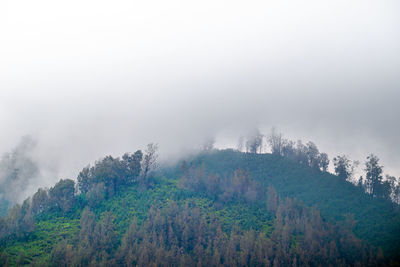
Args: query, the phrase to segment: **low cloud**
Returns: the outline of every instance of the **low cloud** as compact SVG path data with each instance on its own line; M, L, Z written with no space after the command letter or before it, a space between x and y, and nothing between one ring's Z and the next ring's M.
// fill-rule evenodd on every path
M0 4L0 126L0 153L12 152L23 135L32 135L37 142L29 159L38 164L38 186L49 186L60 178L74 178L82 167L107 154L116 156L142 148L149 142L158 142L162 159L170 159L201 147L205 141L215 136L217 147L237 146L238 137L257 127L265 134L274 126L291 139L311 140L332 157L340 153L362 161L371 151L379 156L386 172L399 176L400 126L398 122L400 91L400 48L398 1L305 1L300 4L278 1L251 1L244 6L241 1L203 1L196 4L179 1L147 3L120 1L112 5L105 1L69 1L66 5L44 0L32 2L25 0L23 5L10 2Z

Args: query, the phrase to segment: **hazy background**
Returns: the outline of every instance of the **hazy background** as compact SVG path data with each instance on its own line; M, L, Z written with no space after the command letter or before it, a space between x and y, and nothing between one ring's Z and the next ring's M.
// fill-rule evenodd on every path
M385 173L400 176L400 123L400 2L396 0L260 1L97 1L3 0L0 4L0 154L12 151L26 134L32 136L36 144L29 147L27 159L38 164L39 172L19 194L21 199L40 186L50 186L60 178L75 178L81 168L108 153L117 156L127 151L135 151L150 142L159 142L161 158L172 158L201 146L205 139L215 135L218 147L236 146L238 138L257 126L265 134L275 125L286 137L313 141L332 158L339 153L363 161L371 151L380 157Z

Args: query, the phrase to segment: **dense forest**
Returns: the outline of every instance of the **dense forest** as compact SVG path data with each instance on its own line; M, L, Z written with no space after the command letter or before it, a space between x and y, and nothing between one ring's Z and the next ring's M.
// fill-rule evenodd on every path
M0 217L0 266L254 266L396 266L400 264L400 230L399 185L397 180L391 176L383 177L383 171L376 156L372 154L365 161L365 176L357 180L352 179L354 163L343 155L334 157L334 174L328 173L329 159L327 153L320 153L315 144L289 141L274 131L267 138L271 153L263 151L264 138L259 132L239 141L238 149L216 150L209 141L201 153L187 157L172 166L159 166L157 159L157 146L151 143L144 152L140 150L117 157L108 156L82 169L76 180L62 179L50 189L40 189L30 198L12 207L5 217Z

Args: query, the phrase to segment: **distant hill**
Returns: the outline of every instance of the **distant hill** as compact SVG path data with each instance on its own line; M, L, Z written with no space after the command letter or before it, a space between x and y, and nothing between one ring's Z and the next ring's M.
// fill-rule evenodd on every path
M334 175L304 166L281 156L266 154L243 153L231 150L213 150L183 160L175 165L152 170L151 154L138 151L119 158L106 157L91 167L83 169L77 180L77 184L71 180L62 180L49 190L40 190L30 199L10 210L7 217L0 219L0 265L69 266L133 266L137 265L172 266L298 266L318 266L327 264L333 266L365 266L388 265L399 262L400 240L400 211L398 205L386 200L373 198L358 187Z

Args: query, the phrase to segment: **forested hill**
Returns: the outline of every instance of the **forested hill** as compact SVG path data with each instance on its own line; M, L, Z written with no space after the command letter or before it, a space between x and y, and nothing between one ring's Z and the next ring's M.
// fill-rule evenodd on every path
M310 207L314 206L320 211L322 216L330 222L345 222L354 226L354 231L357 236L368 241L376 246L381 247L394 255L400 253L400 212L399 205L393 203L389 200L374 198L370 195L365 193L364 189L334 175L296 163L282 156L271 154L240 153L232 150L226 150L213 153L200 155L192 159L194 166L203 166L208 173L216 173L224 177L238 169L246 170L252 178L264 187L273 186L281 198L289 197L303 202Z
M400 240L400 207L388 200L373 198L362 189L337 176L298 163L278 155L266 154L244 153L231 150L213 150L187 158L171 167L161 167L154 171L154 149L150 148L145 154L140 151L117 158L109 156L83 169L77 178L77 184L72 180L62 180L49 190L40 189L32 198L10 210L6 218L0 218L0 265L67 266L206 266L318 266L322 265L341 266L361 266L394 265L399 262Z

